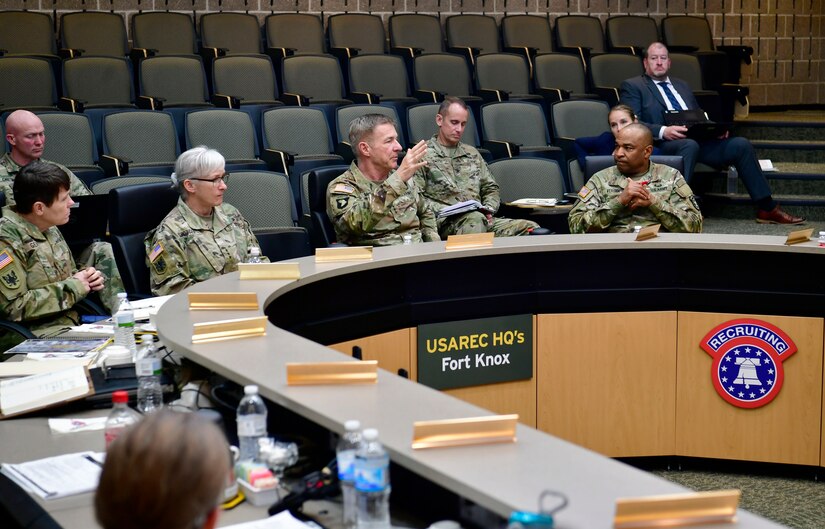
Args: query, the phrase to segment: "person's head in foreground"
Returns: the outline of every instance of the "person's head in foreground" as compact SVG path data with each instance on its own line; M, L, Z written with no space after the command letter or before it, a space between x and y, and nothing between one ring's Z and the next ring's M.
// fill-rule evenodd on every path
M629 124L616 134L616 142L613 154L614 160L620 172L626 176L632 177L645 173L649 166L649 159L652 153L652 138L649 128L639 124Z
M183 413L164 410L147 416L119 436L109 447L95 498L96 519L104 529L211 529L215 527L220 509L219 505L229 474L229 457L228 446L223 434L214 423L196 413Z

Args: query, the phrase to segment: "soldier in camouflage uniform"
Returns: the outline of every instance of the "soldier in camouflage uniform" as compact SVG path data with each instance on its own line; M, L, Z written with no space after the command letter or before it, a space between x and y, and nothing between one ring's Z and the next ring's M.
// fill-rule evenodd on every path
M184 152L177 160L172 178L181 195L177 205L166 217L157 228L147 233L144 243L150 272L151 291L158 296L176 293L189 286L216 276L238 270L238 264L245 261L250 247L260 247L248 223L236 208L223 202L223 195L226 189L229 175L225 173L225 159L217 151L200 146ZM261 256L261 261L269 261L265 256Z
M435 119L440 131L428 141L427 164L415 174L416 184L423 190L428 203L436 215L443 207L470 200L475 200L482 204L482 209L445 217L437 217L438 232L445 240L448 235L492 232L497 236L526 235L539 226L534 221L493 217L500 205L499 187L480 154L475 148L460 141L470 112L461 98L447 96L441 105Z
M664 229L673 232L701 232L703 219L692 191L678 171L668 166L655 164L649 160L652 149L652 137L649 129L639 124L629 124L616 134L616 147L613 154L617 165L598 172L580 190L578 200L569 215L570 233L601 232L632 232L634 227L661 224Z
M22 323L36 335L42 337L53 336L80 322L79 317L73 306L92 291L104 293L109 279L92 266L78 270L68 246L56 226L67 223L72 202L69 192L70 181L68 175L53 164L35 161L23 168L16 178L15 185L17 203L14 208L6 208L0 223L0 311L5 318Z
M368 245L379 246L403 243L403 236L409 234L414 243L440 240L437 232L435 218L412 178L416 170L425 164L426 144L422 141L408 151L400 166L397 160L401 147L397 140L397 133L394 122L385 116L378 114L370 114L354 119L349 130L349 139L356 157L349 170L331 182L327 190L327 213L334 226L338 241L350 245Z

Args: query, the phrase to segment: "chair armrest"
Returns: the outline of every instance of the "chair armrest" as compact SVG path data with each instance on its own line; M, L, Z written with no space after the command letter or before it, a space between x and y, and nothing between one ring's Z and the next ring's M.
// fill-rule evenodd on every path
M588 70L588 66L590 61L591 53L592 49L588 47L560 47L558 51L564 53L569 53L577 55L582 61L586 73Z
M541 96L549 103L551 103L567 99L570 99L570 92L564 89L556 88L538 87L540 88L536 88L535 93Z
M358 55L360 48L340 47L330 47L329 50L330 53L341 61L345 60Z
M200 55L206 60L210 61L216 58L225 56L228 50L226 48L208 47L201 47L200 51Z
M422 48L409 47L403 46L395 46L390 48L390 53L396 55L400 55L409 58L413 58L417 56L422 54L423 50Z
M266 53L274 62L288 56L294 55L296 49L292 48L276 47L266 47Z
M721 45L716 47L717 50L725 53L731 56L733 56L744 62L748 65L752 64L752 56L754 52L753 47L749 46L735 45Z
M78 113L84 112L85 108L84 101L63 96L58 99L58 109L64 111Z
M309 106L310 102L308 97L299 94L284 92L280 94L279 100L280 100L287 105L298 106Z
M435 91L421 90L415 90L414 97L423 103L434 103L443 101L445 94L440 92Z
M518 156L520 151L519 150L519 145L511 142L496 140L486 140L482 143L482 147L490 151L494 159L511 158Z
M377 94L366 92L350 92L349 97L354 103L363 104L375 104L379 103L380 99L379 94Z
M723 83L719 86L720 97L731 99L735 99L743 106L748 103L749 87L743 86L743 85Z
M134 65L141 60L151 57L156 56L158 49L140 48L132 48L130 52L130 57Z
M85 50L81 49L61 48L58 52L59 57L63 59L69 59L81 56Z
M276 149L268 148L261 151L261 158L267 165L268 170L285 174L289 174L289 170L294 164L294 154Z
M212 95L210 99L211 103L217 107L224 108L232 109L236 109L240 107L241 102L241 98L229 95L216 93Z
M486 102L500 102L509 100L509 93L505 91L492 89L479 89L478 93L482 98Z
M130 160L126 160L112 155L103 154L97 163L104 171L107 177L122 176L128 173Z
M479 55L480 51L480 48L468 47L460 46L462 47L449 47L447 52L461 55L465 57L470 63L473 67L475 64L475 57Z
M136 97L136 104L138 108L152 110L163 110L163 101L166 99L149 96L141 95Z

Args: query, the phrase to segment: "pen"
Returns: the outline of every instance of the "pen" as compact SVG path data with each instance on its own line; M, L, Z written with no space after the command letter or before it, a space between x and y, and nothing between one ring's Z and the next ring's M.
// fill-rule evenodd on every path
M639 183L642 185L647 185L651 182L647 181L643 181Z

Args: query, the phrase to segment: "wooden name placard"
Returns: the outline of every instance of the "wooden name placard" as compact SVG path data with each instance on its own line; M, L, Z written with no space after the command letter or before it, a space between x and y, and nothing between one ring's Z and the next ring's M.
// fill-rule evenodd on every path
M614 529L626 529L656 527L674 527L705 524L732 523L736 522L736 513L741 494L740 490L725 490L632 498L617 499L614 521Z
M287 363L287 385L355 384L376 384L378 361L348 361L344 362L291 363Z
M786 240L784 244L787 245L792 245L797 244L808 241L811 237L813 233L813 228L808 228L810 229L805 229L793 231L789 233Z
M238 267L240 274L240 280L296 280L300 278L300 270L299 263L240 263Z
M658 224L643 227L636 235L635 241L642 241L651 239L657 237L661 226L662 225Z
M352 247L341 247L319 248L316 249L315 259L316 263L321 263L347 261L371 261L373 258L373 247L369 246L356 246Z
M189 292L188 297L190 310L257 310L259 307L256 293L248 292L239 293L231 292Z
M446 250L449 251L463 249L478 248L492 246L493 244L494 235L491 231L486 233L477 234L449 235L446 243Z
M419 449L497 443L511 443L516 441L516 427L518 420L518 414L502 415L442 420L414 422L412 449Z
M256 317L198 323L194 324L193 328L192 343L197 344L239 338L262 336L266 335L266 328L267 320L266 316L260 316Z

